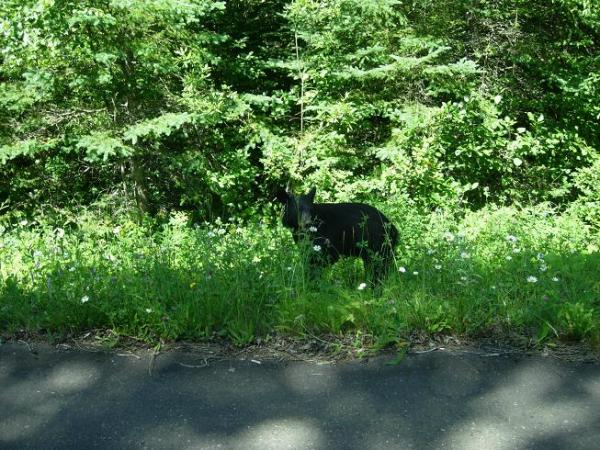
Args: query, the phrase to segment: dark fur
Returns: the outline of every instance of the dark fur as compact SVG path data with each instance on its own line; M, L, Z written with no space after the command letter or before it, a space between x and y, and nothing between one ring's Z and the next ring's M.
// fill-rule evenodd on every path
M296 196L283 191L278 194L277 199L284 204L283 217L283 225L291 229L296 243L306 237L312 246L317 245L321 246L321 252L314 252L311 264L316 265L323 262L333 263L343 256L357 256L363 259L366 270L372 272L376 280L381 279L391 262L398 237L398 229L379 211L370 205L359 203L314 203L315 189L313 188L308 194ZM317 231L310 231L313 226Z

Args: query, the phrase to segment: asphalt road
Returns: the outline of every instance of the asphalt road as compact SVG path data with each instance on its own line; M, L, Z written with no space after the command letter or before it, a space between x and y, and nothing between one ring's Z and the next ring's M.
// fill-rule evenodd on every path
M600 449L600 363L570 363L540 356L486 356L442 351L410 355L397 365L388 365L390 358L330 364L233 360L207 363L196 353L167 352L153 359L148 351L139 355L77 351L60 351L52 347L37 346L35 355L26 344L0 344L0 449L134 449L141 448L174 449L200 448L273 449L377 449L381 448L430 449Z

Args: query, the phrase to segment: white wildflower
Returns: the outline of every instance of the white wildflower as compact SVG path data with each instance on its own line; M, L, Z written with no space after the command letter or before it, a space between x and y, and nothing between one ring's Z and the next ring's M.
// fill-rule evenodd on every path
M55 230L56 236L58 239L62 239L64 237L65 233L64 229L60 228L58 228Z
M253 264L254 262L255 264L260 262L261 260L262 259L258 256L254 256L252 260Z
M454 241L455 237L451 232L447 231L448 232L444 233L444 239L449 242L450 242Z
M415 276L419 274L419 272L417 271L413 271L413 275L415 275Z
M152 309L148 308L147 309L146 307L145 312L149 314L150 313L152 312Z
M517 242L518 240L518 238L516 236L512 235L508 235L506 238L507 241L513 243Z
M20 226L26 226L28 223L28 221L26 220L21 220L19 223Z
M316 233L317 229L315 226L310 226L309 229L309 231L314 233L315 231Z
M527 282L531 283L535 283L539 280L534 276L531 275L527 277Z
M405 273L406 272L406 268L404 267L399 267L398 271L402 273Z
M509 261L512 260L512 256L508 255L505 259Z
M217 231L218 235L224 235L226 232L226 230L222 228L221 228Z
M466 280L467 282L467 278L466 276L462 276L460 277L461 281L465 282Z
M552 278L553 283L554 282L558 282L559 280L559 278L555 276L555 277Z
M313 249L315 252L319 252L321 250L321 246L319 245L315 245L314 244Z
M74 272L76 270L75 267L71 266L68 270L70 272Z
M428 249L427 251L427 255L432 255L436 252L432 249Z
M364 283L360 283L358 287L358 290L364 290L366 287L367 286L366 283L362 282Z
M210 237L211 238L216 236L216 235L212 230L207 233L208 237Z
M81 298L81 303L85 303L89 301L89 296L85 295Z
M517 132L520 133L520 134L525 133L526 129L527 128L522 127L518 127L520 128L517 128Z
M470 258L470 255L466 252L461 252L460 256L462 259L466 259Z
M517 247L513 249L513 253L520 253L521 251L521 249Z
M547 270L547 266L546 264L542 264L539 268L539 269L541 272L545 272Z
M442 266L438 264L433 267L437 270L441 270Z
M120 227L122 226L118 226L114 228L113 229L113 234L118 235L120 234L122 228Z

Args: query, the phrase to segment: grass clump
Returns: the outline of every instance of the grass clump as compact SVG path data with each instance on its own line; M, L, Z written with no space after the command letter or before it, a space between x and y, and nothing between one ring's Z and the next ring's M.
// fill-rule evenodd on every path
M194 340L222 336L241 346L276 333L310 335L355 333L367 337L375 347L398 343L413 331L475 335L497 330L520 334L538 342L559 339L600 343L600 236L574 216L556 213L546 205L519 210L512 208L485 209L458 217L443 212L421 217L409 211L398 211L396 223L401 237L394 265L384 285L372 288L358 259L344 259L315 278L307 277L308 249L299 252L287 230L274 223L218 223L192 226L185 214L175 214L161 227L138 224L129 220L114 221L83 213L67 228L44 223L16 223L0 227L0 327L11 334L19 330L64 335L100 328L152 342L159 340Z

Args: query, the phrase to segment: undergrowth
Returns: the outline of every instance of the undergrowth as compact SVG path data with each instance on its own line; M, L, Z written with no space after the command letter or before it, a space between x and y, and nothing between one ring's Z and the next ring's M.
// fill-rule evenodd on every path
M186 214L175 214L163 226L141 225L128 219L114 220L84 212L63 226L45 221L11 223L0 226L0 328L9 335L20 330L63 336L99 329L152 342L159 340L200 340L221 336L240 346L280 333L303 336L354 333L370 336L375 348L400 343L411 333L479 335L491 332L517 333L539 343L556 340L600 343L600 235L571 214L558 214L543 205L519 210L512 208L486 209L457 216L440 212L425 216L405 211L391 212L401 236L393 268L384 284L373 286L365 276L359 259L342 260L316 277L307 277L307 254L297 249L289 233L275 222L191 224Z

